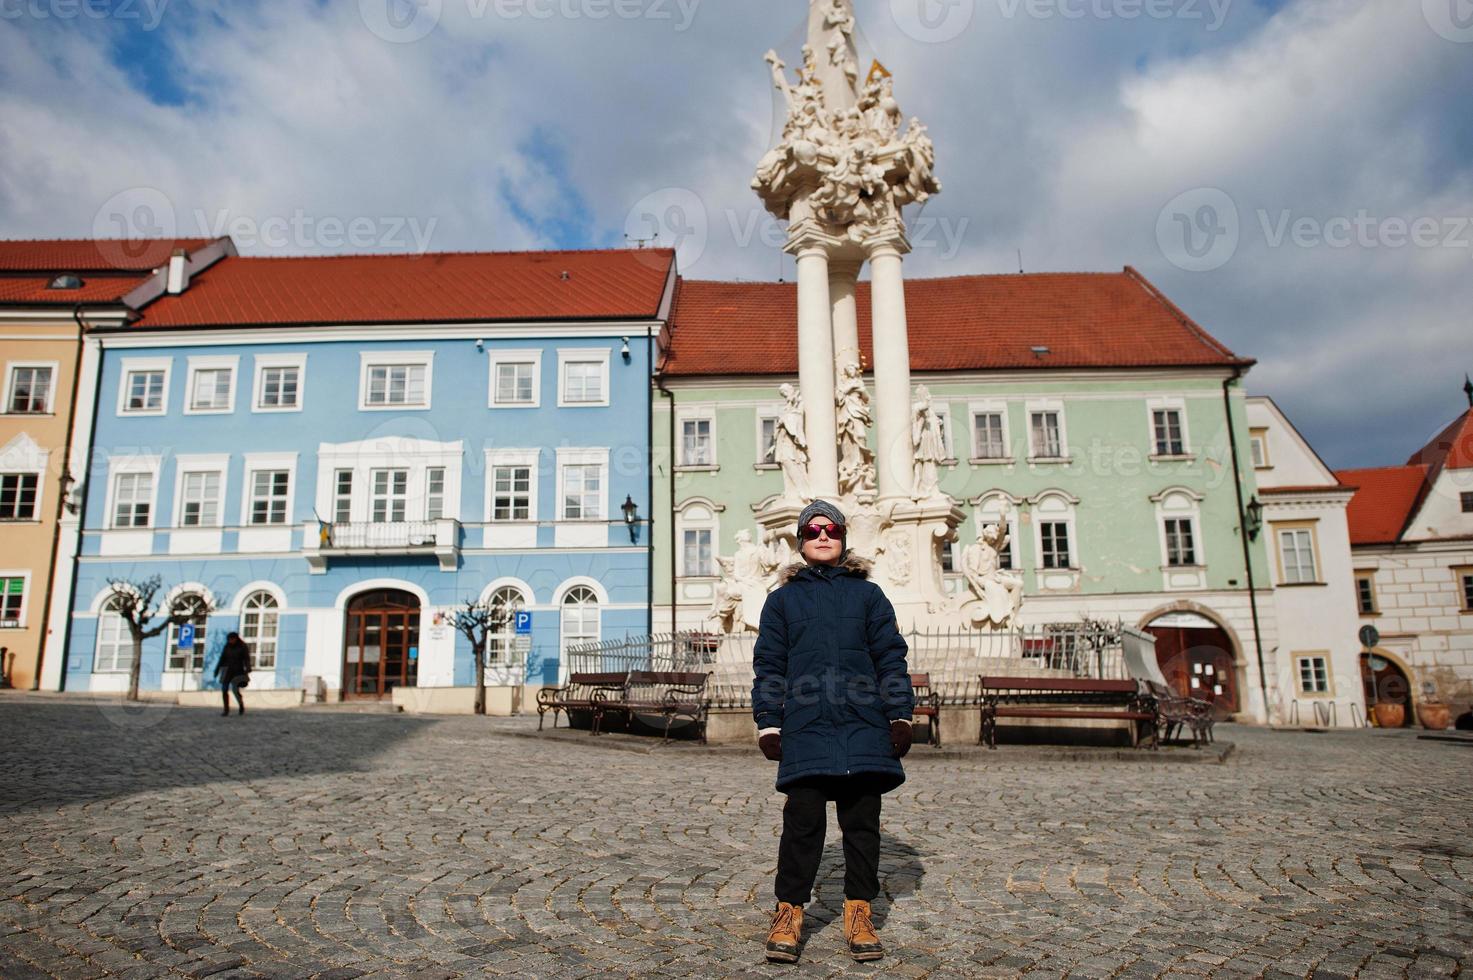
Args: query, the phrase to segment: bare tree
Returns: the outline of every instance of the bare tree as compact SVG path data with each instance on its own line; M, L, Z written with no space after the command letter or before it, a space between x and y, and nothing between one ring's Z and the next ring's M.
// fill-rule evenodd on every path
M487 645L491 634L504 630L504 612L493 609L490 605L467 599L463 608L450 614L449 624L470 641L473 653L476 691L473 713L484 716L486 709L485 670Z
M121 578L107 580L113 596L109 601L127 624L132 641L132 653L127 700L138 701L143 641L159 635L172 626L180 626L201 615L208 615L215 608L207 597L192 593L182 593L166 601L160 594L163 590L162 578L156 575L140 581Z

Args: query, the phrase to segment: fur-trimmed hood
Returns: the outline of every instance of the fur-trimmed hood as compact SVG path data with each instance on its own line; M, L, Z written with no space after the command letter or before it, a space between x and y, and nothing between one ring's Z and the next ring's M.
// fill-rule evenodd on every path
M847 549L835 567L846 573L867 580L874 563ZM779 587L788 584L800 573L815 566L804 560L799 560L780 569L778 581Z

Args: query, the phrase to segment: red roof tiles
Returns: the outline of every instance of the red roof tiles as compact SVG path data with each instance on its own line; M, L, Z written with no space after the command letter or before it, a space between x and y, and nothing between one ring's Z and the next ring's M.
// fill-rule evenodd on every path
M129 276L83 276L83 285L76 289L48 289L53 277L18 277L0 276L0 304L15 305L60 305L69 306L80 303L96 304L117 302L147 279L136 275Z
M623 250L255 258L227 257L194 277L184 294L163 297L147 307L142 318L129 329L197 327L489 321L544 321L649 319L658 315L675 253L668 249Z
M1436 470L1473 468L1473 408L1455 419L1428 443L1409 458L1408 465L1426 464Z
M1254 361L1237 357L1178 309L1136 271L1127 267L1122 273L1053 273L1014 275L983 275L906 281L906 298L912 369L917 371L1081 367L1248 366ZM789 283L742 283L681 280L672 317L672 336L663 369L672 376L793 374L797 372L796 285ZM861 349L866 365L871 364L869 284L861 282L857 294ZM1033 347L1048 347L1048 355L1035 355Z
M1346 509L1351 545L1392 543L1397 541L1429 488L1429 467L1424 465L1401 466L1336 471L1336 476L1341 482L1359 487Z
M0 272L44 272L101 273L150 272L167 263L172 252L179 247L191 252L210 243L211 239L196 238L192 239L0 240Z

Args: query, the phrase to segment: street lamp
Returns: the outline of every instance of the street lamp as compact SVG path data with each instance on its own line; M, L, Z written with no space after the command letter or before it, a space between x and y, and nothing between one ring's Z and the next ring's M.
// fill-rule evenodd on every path
M1245 528L1250 540L1256 540L1261 530L1263 523L1263 506L1255 495L1246 507L1247 514Z
M630 532L631 543L637 542L638 533L638 522L637 505L630 495L626 495L626 500L621 507L626 525Z

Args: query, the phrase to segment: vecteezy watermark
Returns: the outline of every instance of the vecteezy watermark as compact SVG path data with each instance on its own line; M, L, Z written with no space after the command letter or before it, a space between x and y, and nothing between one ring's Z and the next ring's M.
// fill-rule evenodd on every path
M1332 249L1473 248L1473 215L1424 216L1376 216L1367 209L1358 209L1353 215L1317 216L1297 213L1291 209L1259 209L1255 213L1256 225L1266 247L1328 248ZM1211 271L1222 267L1236 255L1244 233L1238 207L1230 196L1218 188L1196 188L1175 197L1158 215L1156 230L1158 245L1169 262L1186 271Z
M689 188L669 187L652 192L639 200L627 213L624 229L626 240L632 244L675 249L679 267L688 270L696 264L707 247L709 236L709 217L703 199Z
M1450 41L1458 43L1473 43L1473 0L1422 0L1423 14L1427 22L1438 35Z
M173 239L177 237L177 219L173 203L166 194L154 187L132 187L114 194L94 213L93 236L104 259L117 268L149 268L165 263L169 258Z
M346 218L334 215L314 216L299 208L288 215L259 216L236 214L224 209L209 214L200 208L193 211L193 218L201 237L215 238L228 235L238 247L302 250L347 248L401 250L422 254L428 251L430 240L438 223L435 217L424 219L414 216L360 215Z
M157 29L171 0L0 0L0 20L19 20L23 19L69 21L79 19L138 22L142 30L149 31Z
M891 0L890 5L892 19L904 34L916 40L925 43L942 43L958 38L970 25L975 15L976 0Z
M689 30L702 0L447 0L452 3L464 3L467 16L473 20L492 18L505 21L530 20L536 21L565 20L603 21L608 19L670 21L676 34ZM446 0L359 0L360 17L370 31L383 40L395 43L409 43L423 39L435 29L445 12Z
M1015 19L1021 14L1032 19L1097 20L1135 20L1143 18L1157 20L1207 21L1206 30L1210 32L1220 29L1234 0L997 0L999 10L1004 19Z

